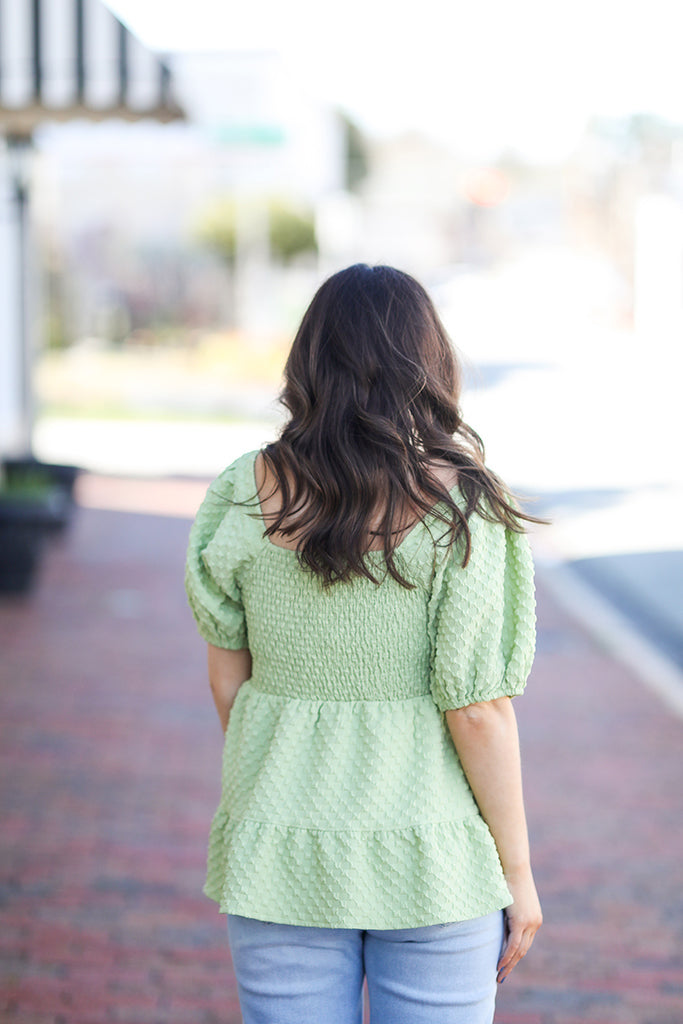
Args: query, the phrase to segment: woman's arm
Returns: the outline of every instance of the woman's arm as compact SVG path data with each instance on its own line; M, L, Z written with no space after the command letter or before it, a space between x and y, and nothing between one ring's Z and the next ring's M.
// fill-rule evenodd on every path
M446 711L446 719L461 763L482 815L489 827L497 846L505 877L514 902L506 911L508 936L498 967L498 980L502 981L527 952L543 920L531 870L527 827L523 801L519 742L515 714L509 696L493 700Z
M231 707L241 684L250 677L252 665L251 655L248 649L234 650L225 649L208 644L208 669L209 681L215 705L224 733L227 729Z

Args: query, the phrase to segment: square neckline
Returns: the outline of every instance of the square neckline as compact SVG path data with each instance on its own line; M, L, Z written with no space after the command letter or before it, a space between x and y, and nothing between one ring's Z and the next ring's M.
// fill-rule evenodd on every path
M256 477L256 461L262 450L258 449L254 453L251 465L251 472L258 508L258 519L264 531L267 527L259 494L259 487ZM420 527L425 525L427 520L441 502L437 501L422 518L421 516L411 527L393 551L398 552L406 542ZM260 535L266 546L277 551L282 551L288 554L299 555L299 549L287 547L274 543L269 536ZM363 556L384 554L384 547L364 550ZM459 491L459 482L457 482L448 490L448 494L452 496L454 491Z

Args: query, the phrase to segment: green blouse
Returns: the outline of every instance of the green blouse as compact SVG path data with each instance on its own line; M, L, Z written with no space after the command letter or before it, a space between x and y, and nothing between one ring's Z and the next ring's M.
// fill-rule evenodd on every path
M443 715L444 710L522 692L533 660L535 626L533 568L527 537L472 515L472 556L463 570L458 551L433 542L444 530L431 513L406 535L396 552L401 570L416 586L409 591L383 572L383 552L371 551L382 582L358 578L323 589L317 577L300 566L295 551L276 546L266 537L257 506L234 503L255 498L254 451L237 459L210 487L191 530L186 569L186 591L201 634L210 644L229 649L250 648L253 674L237 691L224 744L221 800L211 827L205 892L225 912L279 923L364 929L408 928L473 918L511 904L495 844L466 780Z

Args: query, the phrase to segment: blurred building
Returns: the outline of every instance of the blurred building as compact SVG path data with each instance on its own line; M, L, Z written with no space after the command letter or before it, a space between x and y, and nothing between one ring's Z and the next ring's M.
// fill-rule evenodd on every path
M338 113L296 89L277 54L177 55L172 63L178 93L189 120L182 125L122 124L51 126L41 131L35 170L38 227L50 251L48 270L53 294L50 308L59 310L60 326L52 328L67 340L90 335L119 338L143 323L206 325L229 321L230 276L240 277L240 326L272 326L281 314L277 300L269 314L270 297L281 288L272 273L263 221L252 211L271 197L283 197L312 213L327 195L343 192L345 172L345 123ZM241 244L236 267L226 268L200 244L198 225L227 199L253 214L240 220Z
M0 450L29 448L31 443L32 363L40 295L36 240L31 215L33 183L31 148L40 127L47 122L98 121L114 117L133 122L141 118L167 122L183 115L172 96L170 71L161 59L143 46L100 0L14 0L0 6Z

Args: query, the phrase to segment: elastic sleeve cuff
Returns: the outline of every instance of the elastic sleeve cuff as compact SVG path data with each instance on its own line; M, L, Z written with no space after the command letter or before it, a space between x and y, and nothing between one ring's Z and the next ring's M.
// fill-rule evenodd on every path
M510 697L521 695L525 691L526 681L517 676L507 675L497 681L476 680L473 684L467 687L459 687L434 684L432 688L432 696L440 712L454 710L474 704L491 701L505 696Z
M224 623L218 624L214 621L195 613L195 619L198 632L205 641L217 647L230 650L240 650L248 647L248 640L245 626L241 625L231 630L226 629Z
M197 628L200 635L206 642L211 644L216 647L228 650L240 650L248 648L248 641L246 631L242 631L236 634L228 634L209 625L198 624Z
M216 613L216 598L206 592L198 591L190 580L186 589L188 602L200 636L207 642L217 647L233 650L243 649L248 647L246 622L241 607L233 606L223 594L219 617Z

